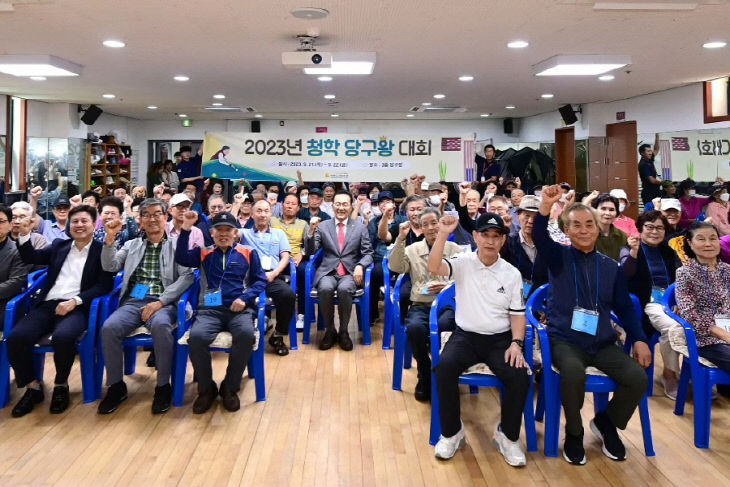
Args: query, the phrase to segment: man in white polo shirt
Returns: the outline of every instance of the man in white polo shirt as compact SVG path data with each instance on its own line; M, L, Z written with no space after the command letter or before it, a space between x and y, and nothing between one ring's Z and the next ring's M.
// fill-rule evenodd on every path
M494 213L485 213L476 220L473 233L477 248L476 252L460 254L447 260L443 260L443 250L448 237L456 228L459 222L458 218L450 215L442 217L438 235L431 249L428 268L430 273L448 277L455 281L456 317L457 327L441 353L439 362L435 369L437 391L440 407L440 419L442 434L435 448L435 457L449 460L465 443L464 429L460 419L460 409L458 379L461 374L474 364L485 363L504 385L501 406L501 420L495 430L493 441L507 463L513 466L525 466L526 458L519 442L522 415L530 383L523 353L525 330L525 308L522 290L522 279L519 271L500 257L499 253L506 240L507 229L500 216Z

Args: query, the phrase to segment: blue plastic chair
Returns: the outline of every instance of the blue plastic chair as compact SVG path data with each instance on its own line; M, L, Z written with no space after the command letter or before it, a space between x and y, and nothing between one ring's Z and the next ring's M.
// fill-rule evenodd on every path
M392 304L395 340L393 364L393 375L392 386L393 390L402 390L402 379L403 369L410 369L412 364L412 352L410 343L407 339L406 331L401 313L400 302L399 296L403 281L410 281L410 274L402 274L398 278L394 287L394 296Z
M689 357L684 357L682 365L680 378L674 414L683 416L690 380L693 386L694 414L694 442L696 447L705 449L709 448L711 420L712 398L712 389L715 384L721 384L730 385L730 374L718 368L705 366L700 363L695 332L692 325L672 311L676 303L675 286L673 283L665 292L664 309L666 314L674 319L683 327L688 347Z
M310 328L315 319L315 304L319 304L319 300L316 290L313 285L316 269L321 263L323 256L323 250L319 249L314 255L307 264L306 268L305 283L306 309L302 343L307 345L310 341ZM363 334L363 345L371 345L370 320L370 283L373 266L372 264L365 269L364 282L363 288L358 288L353 298L353 304L357 309L357 313L358 325ZM323 330L324 326L321 311L317 313L317 330ZM338 300L335 295L335 304L338 304Z
M266 401L264 358L265 344L264 338L265 332L265 321L267 306L266 293L262 292L257 300L257 321L256 325L259 333L259 343L248 362L247 366L250 378L255 378L256 402ZM178 329L183 330L183 334L190 329L194 321L194 314L197 310L198 298L200 286L199 277L196 273L196 280L189 290L181 297L178 307ZM189 348L187 344L178 344L179 353L175 354L175 363L173 378L173 405L180 408L183 404L185 388L186 371L189 353ZM230 348L211 347L211 351L222 351L230 354ZM186 306L189 302L194 312L189 318L186 314Z
M696 222L703 222L706 218L706 212L700 212L696 218Z
M560 422L562 411L560 393L560 373L552 369L552 361L549 341L546 328L535 318L534 313L540 311L545 311L548 294L549 284L545 284L533 293L528 301L526 308L526 314L528 322L537 332L540 342L543 367L538 400L538 404L536 417L538 421L542 419L542 413L544 409L545 419L544 450L547 457L557 457L559 448ZM615 391L617 384L607 376L587 374L585 391L594 394L594 408L596 413L604 411L608 404L608 394ZM655 456L648 407L648 397L646 393L639 404L639 410L646 456Z
M388 350L391 346L391 338L394 332L393 309L391 277L388 265L389 257L389 253L386 253L382 261L383 278L384 288L384 322L382 342L382 350Z
M430 312L430 340L433 369L437 366L439 360L441 340L438 328L438 315L443 308L450 305L455 308L455 289L453 283L442 290L432 304ZM524 422L527 451L537 451L537 438L535 426L534 407L534 376L530 374L530 385L524 408ZM468 385L472 393L478 392L478 387L497 387L502 394L503 384L496 376L484 374L462 374L459 379L460 384ZM431 376L432 383L431 392L431 406L430 444L435 445L438 441L441 434L441 429L439 415L439 405L435 372L432 371ZM525 341L526 361L531 369L533 368L533 357L531 352L533 348L533 334L529 325L526 329Z

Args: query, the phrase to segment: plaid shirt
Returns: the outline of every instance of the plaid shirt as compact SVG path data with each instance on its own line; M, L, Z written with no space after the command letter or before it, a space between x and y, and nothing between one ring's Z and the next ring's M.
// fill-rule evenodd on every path
M131 217L128 217L120 232L116 235L115 244L117 250L121 249L125 242L135 238L139 235L139 231L135 219ZM94 233L93 239L103 244L105 243L106 235L105 227L103 225L96 229Z
M142 260L132 276L129 283L129 289L133 289L136 284L142 284L150 287L147 296L158 297L164 292L164 287L161 280L160 263L160 255L162 246L167 237L163 237L162 241L156 245L149 241L147 243L144 256Z

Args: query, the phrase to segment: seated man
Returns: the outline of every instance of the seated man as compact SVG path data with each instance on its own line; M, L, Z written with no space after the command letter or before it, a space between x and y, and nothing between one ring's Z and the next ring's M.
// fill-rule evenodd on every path
M111 291L113 283L113 275L102 270L100 257L102 245L92 239L96 217L96 207L81 205L68 212L72 240L56 239L51 247L35 250L30 242L31 219L25 219L21 225L18 250L24 263L48 265L48 275L38 298L39 304L14 327L7 338L8 359L15 372L16 381L19 388L26 387L26 392L11 412L14 417L24 416L44 399L42 384L37 380L32 351L35 344L43 337L51 333L56 375L50 409L51 413L58 414L66 410L69 404L68 377L75 357L77 340L88 327L89 307L94 299Z
M106 225L106 238L101 258L104 270L115 273L123 269L124 274L120 297L120 306L106 321L101 330L102 345L104 354L108 388L106 396L98 406L99 414L113 413L127 397L127 389L123 379L123 341L132 331L141 326L147 327L152 337L157 369L157 385L152 406L152 414L164 413L170 408L171 390L170 381L175 339L173 332L177 325L177 300L194 281L193 269L174 264L176 239L168 238L165 233L166 203L156 199L146 199L140 206L140 219L145 236L126 242L120 250L116 249L116 237L122 226L121 220L113 220Z
M338 341L341 348L346 351L352 350L353 345L348 333L348 329L351 313L353 296L357 286L363 286L365 268L373 262L373 253L367 229L364 225L350 218L352 211L352 195L346 191L340 191L335 195L333 206L336 218L330 220L311 223L305 246L307 255L313 255L321 248L324 252L321 263L317 269L313 285L317 289L320 309L326 330L320 345L320 350L329 350ZM334 317L334 294L337 290L339 321L340 325L339 336L335 328ZM370 326L367 322L362 326Z
M214 245L213 239L210 231L211 225L209 222L211 220L218 214L225 211L225 206L226 204L223 195L217 194L212 194L207 198L208 222L200 215L195 226L202 231L205 246L210 246Z
M268 283L266 287L267 297L272 299L276 309L276 328L269 338L269 344L273 347L276 354L280 356L286 356L289 352L283 338L288 334L290 323L295 311L296 297L289 283L289 276L284 273L289 267L291 252L291 247L284 231L271 227L271 206L267 201L262 200L255 203L253 209L254 229L241 229L241 243L257 250L261 265L265 272Z
M394 224L397 226L401 223L408 221L405 217L396 214L396 209L391 191L384 191L378 193L373 210L374 217L368 223L368 230L371 243L373 247L373 269L371 274L370 301L370 320L372 326L379 318L379 307L381 288L385 283L382 262L389 251L388 247L392 244L392 236L389 230L390 226ZM407 303L410 292L402 294L404 300L400 300L406 305L403 309L403 315L407 311ZM392 280L398 276L390 276Z
M193 405L193 412L200 415L210 409L219 392L225 409L233 412L240 408L239 391L244 370L252 352L254 343L254 321L256 317L256 299L266 287L266 277L260 265L258 253L235 242L238 236L236 219L228 212L217 213L211 220L211 233L215 243L214 247L188 249L187 242L192 228L198 217L197 212L187 211L175 255L176 262L187 267L201 267L201 283L198 312L191 328L188 342L190 357L198 383L198 396ZM231 333L233 341L225 379L221 383L220 392L212 378L210 346L220 332L226 330Z
M321 210L321 205L323 201L323 193L321 189L317 188L313 188L309 190L308 197L308 207L300 209L297 215L297 217L309 223L312 217L318 217L322 220L332 219L330 215Z
M559 185L542 187L542 202L533 227L533 238L539 254L549 256L550 284L547 311L547 326L553 363L560 373L560 391L565 417L565 439L563 456L570 464L583 465L586 461L583 439L583 427L580 413L585 395L586 367L595 366L619 384L605 412L598 413L591 422L591 429L603 443L602 452L612 460L625 460L626 450L615 428L624 429L646 391L647 375L643 369L651 364L651 356L641 324L637 318L622 271L615 261L595 251L600 229L598 216L595 210L583 204L571 204L561 213L562 223L572 245L566 246L551 240L547 227L553 205L560 200L562 193ZM633 345L634 362L616 343L616 333L611 323L611 310L616 313Z
M454 279L456 304L456 329L442 350L435 372L442 434L435 448L435 457L443 459L450 459L465 442L464 429L460 419L459 376L471 366L481 362L485 363L503 384L500 423L496 425L493 442L510 466L523 466L527 462L519 440L523 412L530 384L526 362L523 353L526 324L520 272L501 258L499 253L506 240L508 230L498 214L486 213L479 216L474 224L473 237L477 245L477 251L460 254L447 260L443 259L445 243L459 223L459 218L449 215L442 217L439 230L428 259L428 272Z
M412 285L410 297L411 306L405 319L406 331L413 355L417 363L418 381L415 390L415 398L419 401L429 401L431 396L431 362L428 351L430 329L429 320L431 305L436 296L449 282L442 278L433 279L428 270L428 256L438 234L440 214L437 208L426 208L419 214L420 227L424 233L425 240L406 246L405 239L410 228L410 222L400 224L400 232L389 255L388 266L391 271L400 274L410 273ZM439 331L452 331L455 325L453 308L447 307L442 310L439 316ZM452 242L446 242L443 255L448 259L462 251L460 246Z
M34 211L29 203L23 201L19 201L12 204L11 207L13 217L10 234L10 238L17 243L21 227L26 221L30 221L32 226ZM30 236L30 241L33 248L38 250L49 246L49 243L43 235L31 231ZM32 270L37 270L46 266L34 266Z
M183 222L183 215L192 207L194 208L192 201L185 193L181 194L175 194L170 200L170 205L168 211L172 219L165 224L165 230L167 237L174 241L179 237ZM199 228L194 227L189 238L189 248L197 247L202 248L205 246L203 233Z
M71 203L67 197L59 197L51 209L56 221L44 220L36 215L36 217L39 221L39 226L37 231L43 235L50 245L56 239L68 240L70 237L66 231L68 222L68 215L71 208ZM44 192L40 186L35 186L30 193L30 204L35 213L37 210L38 201Z
M19 254L15 242L9 238L12 221L12 212L10 208L4 205L0 204L0 330L4 330L4 325L5 309L7 302L25 290L28 272L30 267L24 263Z
M105 225L113 220L117 220L122 221L124 205L127 204L126 211L127 216L122 226L121 230L117 235L115 245L119 250L126 241L137 238L138 231L137 224L132 214L131 205L133 201L130 196L125 196L124 204L119 198L113 197L104 198L100 203L100 214L102 226L96 229L93 238L101 243L105 242L106 236Z

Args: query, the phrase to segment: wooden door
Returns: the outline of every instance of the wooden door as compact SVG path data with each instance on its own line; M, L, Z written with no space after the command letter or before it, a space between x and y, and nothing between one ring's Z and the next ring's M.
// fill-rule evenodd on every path
M606 125L608 169L607 179L609 186L608 190L613 189L623 189L629 197L630 205L626 212L627 216L636 219L638 215L638 205L639 201L638 184L637 126L635 121L610 124Z
M590 191L596 190L600 192L608 192L607 174L608 174L607 146L606 137L598 136L592 136L588 138L589 186Z
M574 126L554 130L555 132L556 175L556 182L561 183L566 182L575 188L576 182L575 151L575 145Z

